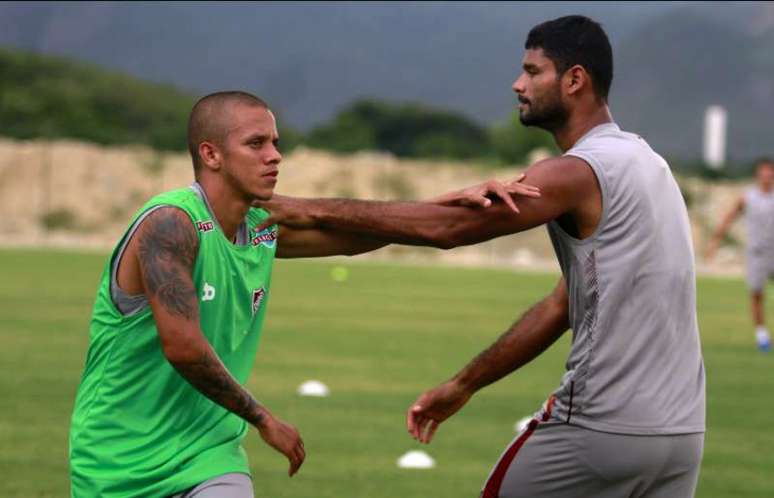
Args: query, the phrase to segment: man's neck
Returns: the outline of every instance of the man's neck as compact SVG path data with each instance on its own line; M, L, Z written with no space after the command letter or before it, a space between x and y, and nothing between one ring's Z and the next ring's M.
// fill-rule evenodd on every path
M591 110L587 112L575 112L570 115L566 123L561 129L555 130L552 133L559 148L564 152L573 147L575 143L589 131L599 125L613 121L607 105L596 106Z
M203 179L197 179L198 182L205 193L214 217L216 218L224 234L228 240L234 241L240 226L244 221L250 206L250 202L244 199L231 189L223 182L214 182Z

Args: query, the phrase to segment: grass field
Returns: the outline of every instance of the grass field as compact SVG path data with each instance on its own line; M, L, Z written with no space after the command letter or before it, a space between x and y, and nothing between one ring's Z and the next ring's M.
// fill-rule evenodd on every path
M262 444L255 430L246 438L258 497L315 498L474 498L497 457L513 436L514 421L535 411L559 381L569 343L567 336L527 368L476 395L464 410L440 428L434 443L425 449L438 461L433 470L400 470L394 462L403 452L420 447L405 433L404 412L418 394L450 376L471 357L488 344L525 308L552 288L557 276L489 270L372 265L352 261L296 262L278 261L263 339L249 387L276 414L300 427L309 457L297 477L287 479L285 459ZM42 251L1 250L0 255L0 431L0 498L68 497L67 435L73 399L84 361L90 308L105 255ZM698 496L702 498L774 497L774 433L770 426L774 409L774 357L754 351L745 290L741 280L703 279L699 281L699 311L708 379L708 431ZM301 398L294 393L301 381L314 378L324 381L333 391L330 398ZM333 282L330 269L341 264L350 268L348 281Z

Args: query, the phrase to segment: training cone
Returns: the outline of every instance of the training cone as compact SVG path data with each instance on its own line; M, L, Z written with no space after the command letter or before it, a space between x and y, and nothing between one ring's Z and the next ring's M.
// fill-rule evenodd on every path
M323 383L317 380L310 380L303 383L298 387L297 392L300 396L326 397L330 395L330 391L328 387Z
M420 450L414 450L406 453L398 459L397 463L398 467L403 468L423 469L427 469L435 467L435 463L434 459L424 452Z

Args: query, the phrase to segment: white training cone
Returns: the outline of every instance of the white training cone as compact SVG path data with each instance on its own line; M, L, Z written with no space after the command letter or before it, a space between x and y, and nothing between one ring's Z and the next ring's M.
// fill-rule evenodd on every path
M330 391L328 387L320 381L316 380L310 380L305 382L300 385L297 391L299 395L304 396L322 397L326 397L330 395Z
M426 453L420 450L414 450L408 452L399 458L397 462L398 467L403 468L426 469L433 468L435 465L435 460Z
M529 423L532 419L532 417L525 417L519 420L518 420L514 427L515 431L519 433L522 432L527 429Z

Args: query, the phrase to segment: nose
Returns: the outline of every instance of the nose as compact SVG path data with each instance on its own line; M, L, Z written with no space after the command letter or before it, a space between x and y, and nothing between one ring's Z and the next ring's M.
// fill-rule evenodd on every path
M276 146L272 146L272 149L266 159L267 164L279 165L282 159L282 155Z
M525 86L525 82L526 78L524 73L521 73L519 77L514 81L512 85L512 89L515 93L519 94L523 94L526 90Z

